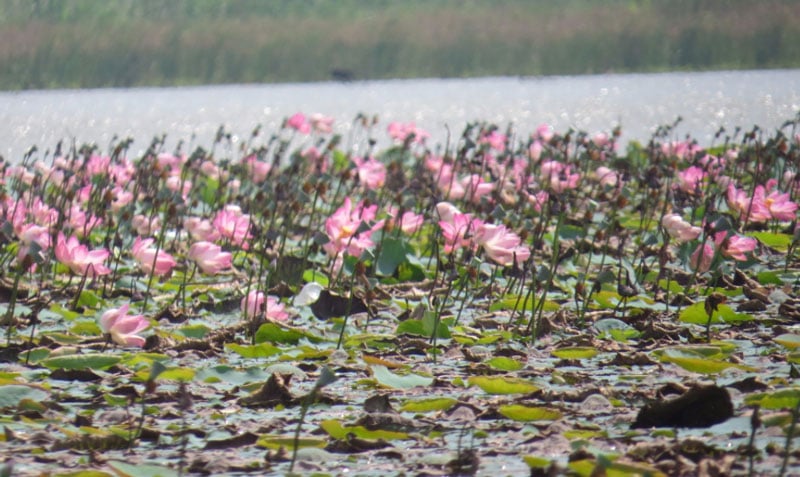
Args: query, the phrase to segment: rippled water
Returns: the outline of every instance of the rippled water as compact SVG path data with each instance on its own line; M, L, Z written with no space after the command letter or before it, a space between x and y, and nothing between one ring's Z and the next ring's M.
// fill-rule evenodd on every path
M447 128L457 135L468 121L487 120L504 126L511 122L519 135L527 134L546 121L559 132L571 127L593 133L622 125L623 139L646 141L657 126L673 122L679 115L685 119L675 134L690 134L704 145L710 145L720 126L732 134L737 125L748 130L757 125L770 131L800 112L800 70L606 75L531 78L429 79L360 82L263 85L234 85L195 87L36 91L0 93L0 152L7 160L18 161L29 147L36 144L40 151L54 148L58 141L95 142L105 150L114 136L135 138L132 150L141 153L155 135L166 134L171 148L180 140L208 148L221 124L240 141L259 124L268 130L278 128L284 118L298 111L323 113L337 118L337 132L347 133L353 118L359 113L380 116L382 128L391 121L413 121L431 132L435 141L445 141Z

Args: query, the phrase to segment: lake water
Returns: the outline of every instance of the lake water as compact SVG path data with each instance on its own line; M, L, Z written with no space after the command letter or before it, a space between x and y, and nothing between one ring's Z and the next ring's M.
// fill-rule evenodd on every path
M347 134L357 113L379 116L381 129L392 121L413 122L432 133L434 142L445 142L447 129L458 135L466 123L482 119L504 126L512 122L518 135L527 135L542 123L550 123L559 133L571 127L593 133L622 126L622 143L632 140L646 141L658 126L672 122L679 116L685 118L676 132L676 139L690 133L703 145L710 145L720 126L732 133L737 126L749 131L755 124L770 132L800 112L800 70L772 70L768 71L604 75L528 78L495 77L472 79L434 79L263 85L233 85L192 87L33 91L0 93L0 155L15 163L30 146L36 145L40 151L52 150L59 140L96 143L105 151L114 136L134 138L132 153L141 154L155 135L167 134L167 145L172 148L179 141L209 148L221 124L238 140L244 140L259 123L267 133L278 128L284 118L298 111L330 115L336 119L336 131ZM383 129L375 137L385 141Z

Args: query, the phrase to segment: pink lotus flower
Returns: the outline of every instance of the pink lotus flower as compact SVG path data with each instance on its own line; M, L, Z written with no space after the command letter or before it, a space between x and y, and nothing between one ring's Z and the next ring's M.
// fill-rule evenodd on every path
M756 193L751 197L743 190L739 190L732 183L728 185L726 197L728 207L733 211L738 213L741 220L758 223L768 221L771 216L769 210L764 203L763 187L760 193Z
M524 262L529 258L531 253L529 248L521 245L521 238L515 233L508 230L504 225L486 224L482 224L478 228L475 234L475 240L484 250L489 258L500 265L507 266L515 263L519 265Z
M131 346L142 347L145 343L145 339L137 334L150 326L149 321L141 315L128 315L129 305L125 304L119 308L112 308L103 313L99 320L99 326L104 333L109 334L115 343L125 346Z
M315 132L320 133L332 133L334 118L319 113L315 113L310 115L309 119L311 126Z
M445 253L451 253L456 250L462 248L467 248L473 250L478 249L478 244L475 240L475 235L478 229L483 225L483 221L473 217L469 214L455 213L452 217L450 221L441 220L439 223L445 242L444 249Z
M250 230L250 216L242 213L238 207L229 205L217 213L213 221L213 224L221 236L228 239L232 244L240 246L245 250L249 249L249 245L246 241L252 237Z
M389 124L387 129L390 137L399 142L403 142L412 137L414 142L419 144L424 143L426 139L431 136L428 132L417 127L413 121L405 124L398 122L393 122Z
M79 205L74 205L70 208L69 215L69 225L75 232L77 234L82 237L88 236L95 227L102 224L102 219L92 214L87 214Z
M690 266L692 269L702 273L709 270L714 257L715 251L713 246L709 243L699 244L690 257Z
M524 190L521 191L522 195L533 208L537 212L541 212L544 206L548 203L550 195L547 191L540 191L535 193L531 193Z
M756 248L758 241L753 238L730 234L726 231L721 231L714 234L713 239L715 244L706 243L696 249L691 257L690 266L698 271L703 272L708 271L714 257L716 250L720 250L720 254L725 257L740 261L746 261L748 256L744 255L751 252Z
M362 223L368 223L374 220L377 212L377 205L365 207L361 201L353 207L350 197L345 197L343 205L332 214L324 223L329 240L323 247L332 257L344 252L359 258L365 249L375 246L370 236L373 232L383 228L384 220L379 221L367 230L357 232Z
M605 166L599 166L595 171L595 176L601 185L611 187L616 187L620 180L619 174L615 171Z
M191 191L192 186L192 182L183 178L179 175L172 175L166 178L165 184L168 189L174 192L181 194L182 198L186 199Z
M110 253L104 249L98 249L89 251L87 247L79 243L77 237L72 236L67 240L65 240L63 233L59 233L56 244L55 251L56 258L62 263L70 268L74 273L93 277L107 275L111 273L110 269L106 267L103 263L108 257Z
M486 182L481 176L474 174L463 177L458 180L454 180L451 171L453 166L445 165L439 175L439 179L438 186L446 198L455 200L464 199L476 203L480 202L481 197L491 194L495 187L494 183Z
M18 263L22 263L24 259L30 252L32 244L36 243L38 247L40 257L42 257L41 251L49 249L51 245L51 237L49 229L35 224L26 224L16 231L20 240L20 245L17 254Z
M676 239L680 242L685 242L696 239L702 233L702 227L694 226L687 222L678 214L673 213L671 214L666 214L662 220L662 225L666 230L670 236Z
M115 186L112 190L113 199L110 205L111 210L116 213L120 211L124 207L132 202L134 197L132 192L128 191L120 186Z
M330 159L327 154L320 152L319 149L314 146L310 146L300 154L308 163L310 172L315 173L326 173L331 168Z
M537 137L543 141L543 142L548 143L552 139L554 135L554 131L552 126L548 124L544 123L537 127L536 132L531 136Z
M499 152L505 152L507 136L501 133L496 130L492 130L492 131L483 135L479 141L479 143L483 144L487 144L493 149Z
M267 177L271 169L272 165L267 162L259 160L255 154L246 157L242 161L252 181L257 184L263 182Z
M723 231L715 234L714 239L716 245L722 248L722 255L740 261L747 261L745 254L754 251L758 242L754 238L735 235L728 235L728 232Z
M540 161L541 157L544 147L543 143L539 139L533 141L529 148L529 154L530 158L534 161Z
M580 178L580 173L571 173L571 167L557 161L550 160L542 163L541 168L541 180L542 188L551 190L552 192L561 193L568 190L577 188Z
M252 290L242 298L240 305L240 309L247 319L252 319L259 315L263 309L263 307L265 300L265 295L263 292L256 290Z
M663 153L668 156L674 156L683 159L690 159L703 150L695 143L683 141L675 141L663 144L661 147Z
M34 224L26 224L21 226L17 232L21 242L22 243L27 246L35 242L43 250L49 249L51 244L51 237L49 228Z
M796 219L796 212L799 205L791 201L789 193L781 193L777 190L774 190L778 182L771 178L763 189L769 192L763 200L763 204L768 210L773 219L781 221L791 221ZM756 186L757 191L762 186Z
M153 246L154 239L148 238L143 240L137 236L133 245L131 251L134 258L139 264L143 271L148 275L152 274L158 276L168 275L177 264L173 257L168 253Z
M610 141L608 134L604 132L598 132L591 138L591 142L598 148L602 148L607 145Z
M419 230L424 222L424 217L411 211L406 211L398 218L399 211L396 207L392 206L387 208L388 214L393 218L387 225L394 227L399 227L402 232L408 235L412 234Z
M686 169L678 173L678 180L677 187L688 194L694 195L698 195L702 194L702 184L707 175L705 171L699 167L695 166L691 166Z
M221 236L220 234L214 226L209 220L196 217L189 217L184 220L184 227L189 233L192 239L196 241L204 241L213 242L218 240Z
M240 308L248 319L254 319L263 313L267 320L276 321L286 321L289 315L285 310L285 306L279 301L277 297L271 296L266 296L262 291L252 290L242 299Z
M356 157L352 159L355 164L359 182L364 185L367 189L374 190L381 188L385 184L386 174L386 168L384 164L377 160L371 157L367 158L362 158Z
M157 215L149 218L140 214L136 214L131 221L131 225L138 234L144 236L153 234L161 229L161 220Z
M287 126L303 134L309 134L311 131L311 125L304 114L300 112L293 115L286 120L286 126Z
M47 227L52 227L57 223L60 215L58 211L44 203L39 197L35 197L28 213L32 216L35 223Z
M227 252L222 252L221 247L210 242L200 241L191 245L188 255L191 260L195 261L197 265L203 273L213 275L229 268L232 266L232 255Z
M437 213L441 221L452 223L456 214L461 214L461 212L457 207L452 204L448 202L439 202L436 206Z

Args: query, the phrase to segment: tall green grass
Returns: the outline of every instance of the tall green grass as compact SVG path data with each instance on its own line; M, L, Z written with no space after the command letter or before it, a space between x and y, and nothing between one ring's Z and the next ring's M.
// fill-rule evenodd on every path
M485 75L536 75L700 69L800 67L800 11L800 2L785 0L744 1L740 0L606 0L531 1L317 0L293 1L220 0L119 0L112 2L101 0L10 0L0 3L0 89L300 81L330 80L333 69L348 72L355 79L423 77L461 77Z

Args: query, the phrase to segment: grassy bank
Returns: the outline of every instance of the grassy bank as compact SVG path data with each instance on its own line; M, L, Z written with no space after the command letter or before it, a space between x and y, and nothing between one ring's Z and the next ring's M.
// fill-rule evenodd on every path
M44 0L38 2L10 1L0 6L0 89L306 81L328 80L333 76L356 79L419 77L462 77L488 75L537 75L692 69L800 67L800 11L800 3L786 0L748 1L644 1L616 0L600 3L581 0L554 3L543 0L490 2L422 1L388 2L363 0L291 2L219 1L175 1L171 2L75 0L59 2Z

